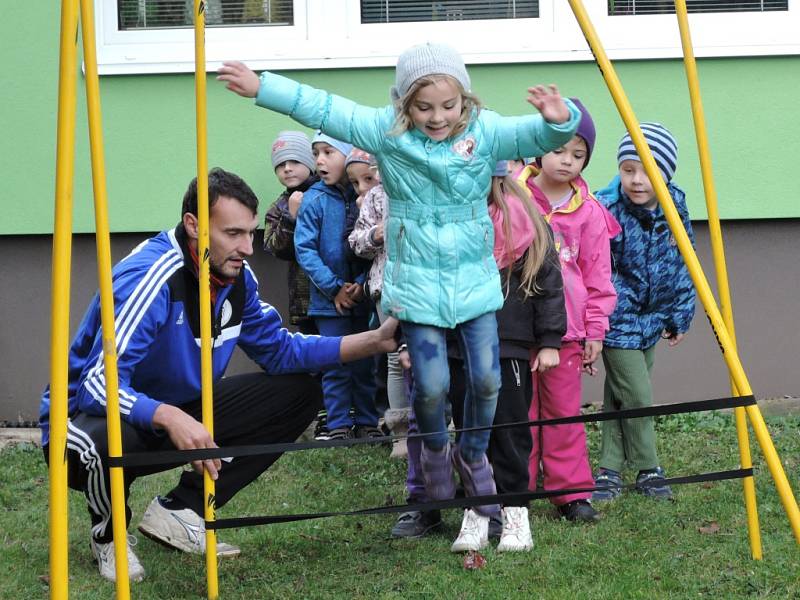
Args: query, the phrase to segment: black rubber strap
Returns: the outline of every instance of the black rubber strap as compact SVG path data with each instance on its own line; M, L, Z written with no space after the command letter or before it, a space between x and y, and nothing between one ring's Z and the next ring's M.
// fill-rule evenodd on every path
M587 493L608 487L587 487L556 490L546 490L531 492L469 497L415 504L393 505L350 511L321 512L300 514L244 517L206 521L205 524L208 529L225 529L282 523L343 516L361 516L455 508L462 508L485 505L513 503L578 493ZM670 478L657 481L657 485L678 485L753 477L753 468L747 468ZM614 489L634 489L636 484L627 484Z
M109 457L108 462L111 467L124 467L166 464L181 464L193 461L217 458L228 458L275 453L281 453L312 449L386 443L396 439L419 438L435 435L441 432L423 434L419 433L406 436L386 436L382 437L270 444L249 445L220 448L131 453L120 457ZM648 407L586 414L560 418L510 423L481 427L459 429L454 432L470 432L497 429L497 430L523 426L546 426L592 422L705 411L748 406L756 403L754 396L750 395L652 406Z

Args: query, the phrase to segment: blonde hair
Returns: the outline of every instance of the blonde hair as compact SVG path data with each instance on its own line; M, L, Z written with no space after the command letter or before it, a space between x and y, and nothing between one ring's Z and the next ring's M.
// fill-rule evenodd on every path
M537 285L536 277L546 258L553 243L546 222L531 201L529 195L510 176L492 177L491 192L491 200L501 211L503 215L503 229L505 242L504 256L509 259L505 277L504 292L504 297L508 297L510 285L511 272L515 268L514 251L508 206L505 199L506 194L511 194L519 199L526 211L533 225L535 234L533 242L525 253L521 271L519 290L523 293L525 298L541 293L541 288Z
M395 101L395 105L397 116L394 126L389 132L390 135L400 135L414 128L414 123L410 113L411 106L418 92L423 88L441 81L446 81L452 84L461 95L462 105L461 115L449 136L456 136L465 130L471 119L478 115L483 106L479 98L470 92L466 91L458 80L448 75L430 75L421 77L412 84L405 95Z

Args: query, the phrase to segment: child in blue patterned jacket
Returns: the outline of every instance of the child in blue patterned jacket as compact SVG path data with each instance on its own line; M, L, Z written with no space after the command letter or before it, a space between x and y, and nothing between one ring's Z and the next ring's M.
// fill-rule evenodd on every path
M455 493L454 466L469 496L492 495L497 490L486 454L489 430L464 432L456 449L451 449L445 419L445 401L450 382L444 332L453 328L467 362L468 395L465 399L465 428L492 426L500 381L497 326L494 314L503 304L499 273L493 258L493 228L486 203L495 162L524 156L537 156L564 145L573 135L581 114L570 101L562 99L555 85L530 87L528 100L541 114L507 118L482 108L479 99L470 92L470 79L461 56L447 45L428 43L408 48L398 59L395 86L391 88L392 104L376 110L265 71L259 78L242 63L225 62L218 77L229 89L245 97L256 97L256 105L275 110L362 148L376 157L390 206L385 231L387 255L381 300L384 312L401 320L408 344L416 390L413 407L421 434L425 434L421 460L428 496L434 500L451 498ZM496 503L467 511L475 525L472 550L486 544L489 516L500 513Z
M604 411L650 406L653 400L650 377L654 362L655 346L659 339L668 339L670 348L679 345L688 330L695 311L695 291L687 269L630 136L626 134L621 140L618 151L619 175L595 195L617 219L623 231L610 242L615 271L614 283L618 296L617 306L611 318L602 354L606 373L604 388ZM602 488L593 494L593 500L612 500L620 494L621 472L626 465L638 471L635 489L646 496L668 500L672 495L657 456L652 417L603 421L601 454L595 486ZM677 162L677 144L671 133L659 123L641 123L642 131L689 237L695 243L683 191L671 181Z

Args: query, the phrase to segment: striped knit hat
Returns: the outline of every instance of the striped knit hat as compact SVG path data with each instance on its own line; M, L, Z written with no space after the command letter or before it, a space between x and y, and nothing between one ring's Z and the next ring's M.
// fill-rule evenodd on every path
M271 146L271 158L273 169L286 161L291 160L298 162L304 165L313 173L315 170L315 162L312 152L311 144L307 136L303 132L297 131L281 131Z
M653 122L641 122L640 126L646 141L652 153L656 163L666 182L671 180L677 167L677 143L674 137L663 125ZM618 150L618 165L627 160L633 160L641 162L633 143L630 134L626 133L620 142Z

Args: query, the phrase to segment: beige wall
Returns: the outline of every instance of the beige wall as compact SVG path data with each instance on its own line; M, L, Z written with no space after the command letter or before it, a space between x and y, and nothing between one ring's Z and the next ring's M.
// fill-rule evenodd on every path
M796 311L800 297L800 264L797 259L800 219L726 222L724 232L740 353L745 370L757 397L800 396L800 380L797 349L800 345L800 331ZM1 297L0 318L3 328L0 345L0 421L36 421L40 395L49 374L49 324L51 236L2 236L0 242L3 260L0 264ZM656 402L674 402L714 398L729 395L727 371L702 309L700 305L689 336L681 346L670 350L664 343L658 348L654 377ZM86 305L97 287L93 236L80 235L74 241L71 331L76 329ZM283 311L287 303L284 264L258 251L251 262L260 279L263 298ZM695 223L699 256L713 288L715 284L706 223ZM116 234L113 241L114 260L120 259L145 236L138 234ZM602 373L585 384L585 401L599 401L602 397ZM253 365L242 354L235 359L229 372L249 371Z

